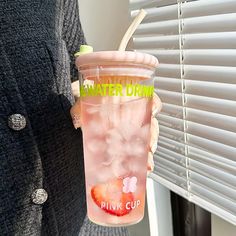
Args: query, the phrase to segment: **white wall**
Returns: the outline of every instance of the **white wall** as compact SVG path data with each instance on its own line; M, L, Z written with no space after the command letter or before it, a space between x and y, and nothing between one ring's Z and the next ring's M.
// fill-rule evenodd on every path
M236 236L236 226L233 225L229 223L214 215L212 215L212 236Z
M82 26L84 30L87 41L87 43L94 47L94 51L105 50L114 50L118 49L121 40L124 34L130 23L129 8L129 0L79 0L80 11L80 15Z
M167 188L160 184L148 178L147 185L147 193L149 216L150 228L151 236L173 236L172 217L171 205L170 192Z

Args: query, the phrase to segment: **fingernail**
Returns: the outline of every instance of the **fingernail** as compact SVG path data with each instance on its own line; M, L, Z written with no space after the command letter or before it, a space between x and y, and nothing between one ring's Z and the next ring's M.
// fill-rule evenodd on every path
M150 166L148 166L147 169L148 171L152 171L152 167Z
M78 129L81 125L80 119L80 115L73 115L72 117L72 121L75 129Z

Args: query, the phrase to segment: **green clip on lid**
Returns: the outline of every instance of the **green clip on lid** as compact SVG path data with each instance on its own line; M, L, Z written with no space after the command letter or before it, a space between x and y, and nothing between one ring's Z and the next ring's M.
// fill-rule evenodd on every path
M80 51L76 52L74 55L75 57L80 56L80 55L89 53L93 52L93 47L92 47L88 45L81 45L80 47Z

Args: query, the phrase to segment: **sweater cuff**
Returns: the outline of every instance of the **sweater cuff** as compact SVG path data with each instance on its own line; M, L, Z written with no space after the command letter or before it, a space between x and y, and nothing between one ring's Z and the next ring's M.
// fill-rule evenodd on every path
M100 226L93 223L89 220L87 216L86 217L83 224L79 234L79 236L129 236L128 229L125 227L110 227Z

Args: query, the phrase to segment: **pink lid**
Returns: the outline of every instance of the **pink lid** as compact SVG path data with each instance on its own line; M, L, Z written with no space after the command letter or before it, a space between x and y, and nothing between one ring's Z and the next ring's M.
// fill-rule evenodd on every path
M80 56L76 58L76 64L78 68L85 66L107 65L136 65L140 65L153 68L154 69L158 66L158 62L157 58L149 54L137 52L127 51L101 51L99 52L89 53L81 55Z

